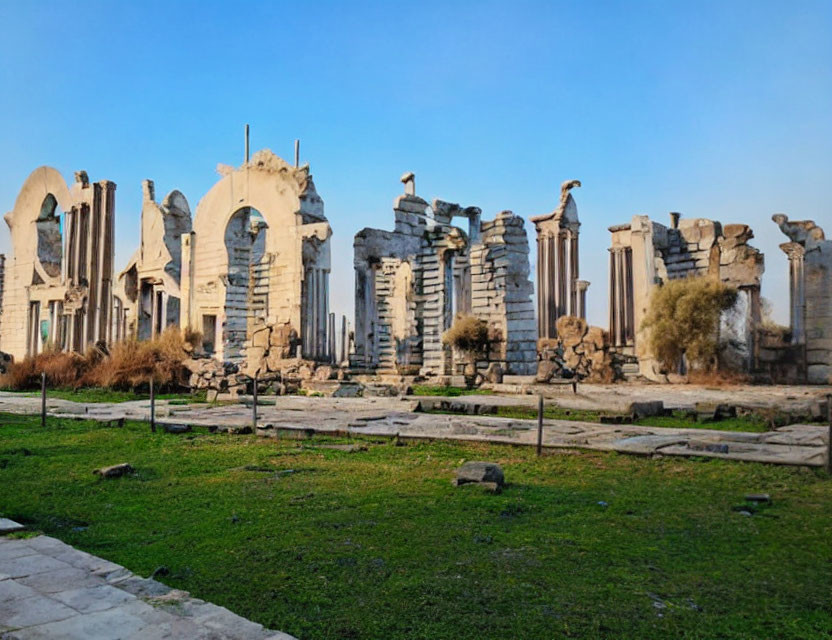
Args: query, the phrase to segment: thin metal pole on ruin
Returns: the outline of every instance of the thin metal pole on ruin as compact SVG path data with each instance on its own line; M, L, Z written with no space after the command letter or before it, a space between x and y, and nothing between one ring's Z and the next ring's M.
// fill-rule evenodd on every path
M537 456L542 456L543 425L544 399L543 394L539 394L538 403L538 414L537 451Z
M256 434L257 424L257 414L258 392L258 375L256 372L254 376L253 389L252 416L252 429Z
M47 411L46 406L47 406L46 399L46 376L45 372L42 372L41 377L41 426L46 428L46 415Z
M151 431L155 433L156 432L155 415L155 389L154 380L152 376L150 379L150 421Z
M827 444L827 458L826 467L827 473L832 474L832 394L827 394L827 410L829 426Z

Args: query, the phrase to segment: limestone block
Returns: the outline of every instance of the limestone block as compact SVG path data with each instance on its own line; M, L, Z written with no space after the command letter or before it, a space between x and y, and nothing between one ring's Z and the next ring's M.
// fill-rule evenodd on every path
M581 342L587 331L587 324L584 319L572 316L563 316L557 319L556 325L557 335L565 346L573 347Z

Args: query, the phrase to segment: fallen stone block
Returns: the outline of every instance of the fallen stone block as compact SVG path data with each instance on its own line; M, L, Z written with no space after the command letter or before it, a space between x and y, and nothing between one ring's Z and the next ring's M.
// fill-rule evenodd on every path
M165 432L173 434L177 434L186 433L191 431L191 425L187 424L176 424L166 423L162 425Z
M493 483L501 487L505 484L503 469L495 463L476 461L466 462L466 463L456 471L456 477L452 483L456 486L460 486L471 483Z
M92 474L99 475L103 478L113 478L120 477L124 475L134 473L135 469L128 463L123 463L114 465L94 470Z

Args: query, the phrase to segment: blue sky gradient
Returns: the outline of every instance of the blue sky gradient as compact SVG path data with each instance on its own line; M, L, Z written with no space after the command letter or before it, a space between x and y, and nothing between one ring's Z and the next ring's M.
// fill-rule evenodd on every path
M400 174L414 170L418 194L481 207L487 218L506 208L527 218L554 209L562 180L579 178L584 186L574 192L582 222L581 275L592 282L587 296L590 322L607 325L607 227L643 213L666 223L669 211L751 225L767 260L763 294L772 301L778 321L787 321L786 259L777 246L785 240L770 219L773 212L814 219L832 235L832 2L422 2L418 3L31 2L0 0L0 212L9 211L25 178L37 165L54 165L69 180L76 169L87 169L91 180L110 179L117 183L117 265L123 265L137 245L142 179L154 179L159 198L176 187L185 193L193 209L217 179L216 164L242 162L244 123L252 124L252 149L268 148L290 160L294 138L301 138L301 160L309 162L334 232L332 290L334 310L352 315L352 235L365 226L392 228L391 200L401 191ZM0 229L0 251L10 252L6 225Z

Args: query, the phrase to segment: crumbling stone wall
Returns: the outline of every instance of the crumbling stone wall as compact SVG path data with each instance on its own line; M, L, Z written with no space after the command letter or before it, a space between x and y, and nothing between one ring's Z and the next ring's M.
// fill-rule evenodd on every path
M218 169L222 177L198 204L191 232L182 234L180 325L203 333L203 347L218 359L244 364L254 333L262 327L288 327L300 336L298 346L303 358L329 362L333 357L334 321L329 314L330 227L324 214L323 201L317 193L308 166L291 166L268 150L262 150L237 169L222 165Z
M680 219L680 214L672 212L670 228L652 221L646 216L634 216L631 223L610 227L612 242L610 253L609 307L610 311L610 340L615 351L625 356L636 355L639 369L625 368L625 375L638 373L650 379L663 380L658 364L650 353L641 324L647 312L653 288L670 279L692 276L712 276L739 290L738 302L735 308L723 316L720 328L720 363L738 371L752 371L755 365L757 346L755 342L756 330L760 322L760 284L764 266L763 253L748 244L754 233L747 225L722 223L702 218Z
M152 338L169 326L180 326L182 236L190 233L192 228L190 208L184 194L174 189L160 204L155 201L155 187L151 179L142 182L143 199L139 247L118 277L117 295L119 303L117 307L123 319L116 326L116 337L133 336L142 340Z
M818 384L832 384L832 241L826 239L823 229L810 220L790 221L786 215L776 214L773 219L790 241L779 246L788 255L790 275L790 315L791 343L798 347L806 381Z
M394 201L395 228L393 232L366 228L356 234L354 241L355 291L355 345L350 364L357 369L416 375L455 375L463 363L441 341L442 334L449 328L457 314L472 314L487 321L494 340L487 361L479 364L498 363L507 373L532 374L536 368L534 311L531 300L532 288L528 278L528 244L522 219L509 212L501 212L494 221L481 222L481 209L434 200L432 206L416 195L412 173L403 177L406 192ZM454 218L468 218L468 231L453 225Z
M571 316L561 316L557 322L557 338L539 338L538 345L539 360L536 381L543 383L560 378L571 378L597 383L611 383L619 376L609 346L608 334L602 328L588 325L583 318Z
M44 166L33 171L24 183L12 211L4 216L11 233L12 255L6 269L2 297L3 316L0 320L0 348L17 359L40 352L48 345L67 350L83 351L91 344L111 342L113 327L113 273L115 184L109 180L91 184L85 171L76 172L74 184L69 188L57 170Z

